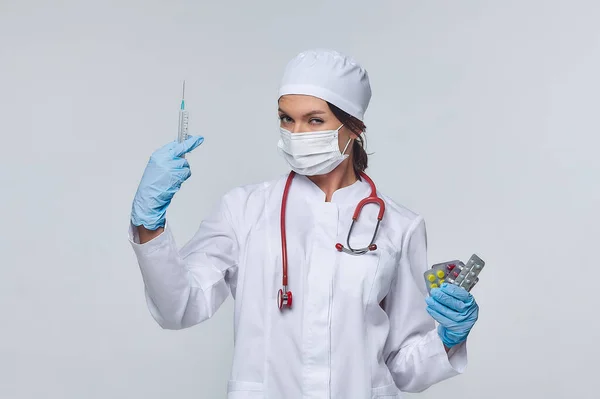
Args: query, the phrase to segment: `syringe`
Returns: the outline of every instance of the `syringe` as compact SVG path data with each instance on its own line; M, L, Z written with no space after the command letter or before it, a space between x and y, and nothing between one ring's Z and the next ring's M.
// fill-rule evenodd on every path
M185 81L183 81L182 99L181 102L179 113L178 136L177 138L178 142L182 142L188 138L188 111L185 110Z

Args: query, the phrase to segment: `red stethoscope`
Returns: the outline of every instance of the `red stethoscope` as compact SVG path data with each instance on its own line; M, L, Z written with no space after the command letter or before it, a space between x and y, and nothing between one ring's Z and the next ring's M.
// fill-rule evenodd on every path
M347 237L347 242L346 247L340 243L335 244L335 248L340 252L344 252L353 255L361 255L378 248L374 241L385 211L385 205L383 200L377 196L376 187L372 180L362 171L360 176L367 181L371 189L371 193L369 197L365 198L359 202L355 210ZM282 251L282 264L283 270L282 283L282 287L278 292L277 302L279 309L288 308L292 308L292 292L288 290L288 267L285 217L287 198L289 192L289 188L296 172L291 171L287 179L282 198L280 222ZM370 243L367 247L355 249L351 247L349 241L354 225L360 214L364 206L370 203L378 204L379 209L376 226Z

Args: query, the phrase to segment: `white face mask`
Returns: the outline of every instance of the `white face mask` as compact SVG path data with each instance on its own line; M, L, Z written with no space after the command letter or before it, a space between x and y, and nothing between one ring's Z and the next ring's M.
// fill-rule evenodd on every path
M330 172L343 162L349 155L345 154L351 139L349 139L343 151L340 152L338 141L338 133L343 125L334 130L300 133L292 133L283 128L280 128L280 139L278 143L278 149L293 171L301 175L310 176L326 174Z

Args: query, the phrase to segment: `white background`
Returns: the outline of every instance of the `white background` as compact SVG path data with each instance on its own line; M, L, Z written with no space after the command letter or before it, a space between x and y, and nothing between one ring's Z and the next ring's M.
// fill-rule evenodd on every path
M467 373L411 397L456 399L483 398L589 398L596 397L600 330L598 319L599 174L600 4L596 1L209 1L0 1L0 209L2 216L0 279L0 399L224 398L232 351L232 300L228 300L214 318L187 331L162 331L150 317L145 304L141 277L126 235L131 201L151 151L175 138L181 81L186 79L191 132L205 135L205 143L189 156L193 174L174 201L168 215L179 243L184 244L219 197L232 187L273 178L286 170L277 153L276 92L286 62L298 52L311 47L329 47L354 55L369 71L374 95L367 116L370 174L383 192L427 218L430 263L478 254L488 262L474 293L482 310L469 341L470 364Z

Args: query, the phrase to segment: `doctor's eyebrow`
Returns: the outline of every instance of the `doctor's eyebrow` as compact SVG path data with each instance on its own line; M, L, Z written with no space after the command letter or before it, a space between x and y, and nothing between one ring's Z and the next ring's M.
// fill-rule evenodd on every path
M326 114L326 112L321 110L313 110L303 115L305 117L316 115L319 115ZM288 115L285 111L280 108L278 108L278 112L285 115Z

